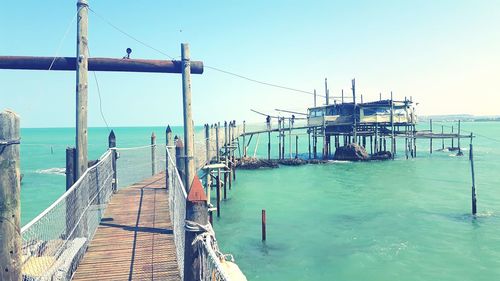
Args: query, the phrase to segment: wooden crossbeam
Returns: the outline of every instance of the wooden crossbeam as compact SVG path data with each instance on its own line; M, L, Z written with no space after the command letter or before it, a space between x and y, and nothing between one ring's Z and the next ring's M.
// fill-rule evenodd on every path
M173 60L157 60L135 59L96 58L88 58L88 71L95 71L128 72L172 73L182 73L182 62ZM49 70L68 71L75 71L77 66L75 57L46 57L22 56L0 56L0 69L36 70ZM203 62L199 61L191 61L191 73L196 74L203 74Z

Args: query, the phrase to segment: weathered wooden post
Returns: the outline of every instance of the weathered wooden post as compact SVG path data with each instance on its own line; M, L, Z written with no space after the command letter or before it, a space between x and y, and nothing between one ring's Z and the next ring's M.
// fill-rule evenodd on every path
M454 136L453 138L454 130L454 126L452 126L451 129L452 138L451 139L451 147L453 151L454 148Z
M194 135L192 114L191 97L191 66L189 46L186 42L181 45L182 73L183 106L184 136L184 140L185 157L186 188L190 187L193 180L195 174L194 151Z
M151 163L152 175L155 175L156 173L156 136L154 132L152 132L151 139Z
M112 166L113 170L112 189L115 193L117 189L117 174L116 163L117 159L116 142L116 138L115 134L113 130L112 129L108 137L108 147L111 151L112 155Z
M299 139L298 135L296 135L295 144L295 159L298 159L298 137Z
M281 157L282 153L282 148L281 131L281 119L282 118L278 117L278 141L279 139L278 147L278 151L279 151L278 155L278 159L279 159L283 158Z
M243 132L242 136L243 148L243 157L245 158L247 157L246 140L246 134L245 136L246 130L246 121L243 121Z
M175 155L176 167L184 186L186 190L188 188L186 187L185 186L185 170L186 166L185 164L184 145L181 139L176 136L174 137L175 147Z
M87 127L88 99L88 59L89 55L88 48L88 0L78 0L77 5L77 43L76 66L76 151L77 155L76 160L76 180L85 172L88 167L88 131Z
M19 146L20 142L20 119L17 114L9 110L0 113L0 240L0 280L19 281L22 279L22 273L21 248L22 240L20 230L20 206L20 150Z
M230 166L229 165L228 160L228 130L227 121L225 121L224 124L224 162L226 167ZM227 198L227 187L228 175L228 171L229 170L225 169L224 174L224 180L223 185L224 183L223 189L224 187L224 193L223 195L225 201Z
M470 147L470 151L469 156L471 168L472 184L472 214L475 215L476 215L477 211L477 203L475 185L475 174L474 170L473 151L473 146L471 142ZM471 134L471 140L472 138L472 132Z
M206 162L205 164L209 165L211 161L210 148L210 129L208 124L205 124L205 137L206 155Z
M463 156L463 153L461 149L461 142L460 144L461 138L461 120L459 120L458 123L458 135L457 139L458 145L458 151L457 156Z
M262 226L262 241L265 241L266 239L266 210L264 209L262 209L262 214L261 218L262 224L261 222Z
M271 132L272 131L268 130L268 148L267 150L268 160L270 160L271 148Z
M328 105L329 105L329 91L328 87L327 78L325 78L325 100L326 98L325 104Z
M308 139L308 158L310 161L311 157L311 129L309 128L307 129Z
M172 135L172 131L170 126L168 125L166 129L166 150L165 152L167 153L166 158L166 188L169 189L170 187L170 169L174 168L176 167L172 167L172 163L170 163L170 160L175 153L174 146L175 148L175 143L173 142ZM176 159L172 159L173 162ZM170 154L170 159L169 157Z
M317 96L316 89L314 89L314 107L318 106L317 105Z
M202 257L201 248L196 245L196 237L201 233L205 232L204 228L208 223L208 210L207 197L203 190L203 186L198 177L199 176L194 175L191 187L190 186L186 204L186 217L184 255L184 281L195 281L199 280L201 268L200 267L200 260Z
M356 144L357 138L357 124L356 101L355 83L355 79L352 79L352 85L353 103L353 139Z
M68 190L74 183L76 181L75 176L75 171L76 165L75 167L76 161L76 148L72 147L67 147L66 150L66 166L65 170L66 180L66 190Z
M433 137L432 134L433 130L432 125L432 119L429 120L430 124L430 131L431 135L430 140L430 154L432 154Z
M394 105L393 94L391 90L391 114L390 118L391 122L391 155L393 160L395 158L396 148L395 134L394 129L395 131L394 124Z
M444 141L444 137L442 137L442 149L444 152L445 146ZM441 134L444 135L444 127L442 124L441 128L442 126Z

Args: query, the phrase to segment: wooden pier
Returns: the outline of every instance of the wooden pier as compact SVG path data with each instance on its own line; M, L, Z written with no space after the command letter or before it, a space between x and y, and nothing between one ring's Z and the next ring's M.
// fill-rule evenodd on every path
M118 191L113 197L82 261L72 279L76 281L87 280L180 280L181 278L178 270L172 224L170 218L169 209L168 192L165 186L165 174L161 173L131 186Z

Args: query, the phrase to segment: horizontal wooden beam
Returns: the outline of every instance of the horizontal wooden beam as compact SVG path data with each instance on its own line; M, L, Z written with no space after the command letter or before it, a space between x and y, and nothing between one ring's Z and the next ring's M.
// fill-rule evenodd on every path
M182 62L173 60L156 60L134 59L95 58L88 58L88 71L131 72L171 73L182 73ZM36 70L49 70L70 71L76 71L76 58L74 57L45 57L19 56L0 56L0 69ZM199 61L191 61L191 73L196 74L203 74L203 62Z

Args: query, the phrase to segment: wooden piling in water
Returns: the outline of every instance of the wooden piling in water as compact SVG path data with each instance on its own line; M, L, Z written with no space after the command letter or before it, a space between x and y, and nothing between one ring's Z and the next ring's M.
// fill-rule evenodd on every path
M0 221L0 280L11 280L20 281L22 277L22 270L21 247L22 243L20 219L20 207L21 209L20 194L21 190L20 183L20 119L18 115L10 111L4 111L0 113Z
M266 210L264 209L262 209L261 223L262 225L262 241L266 241Z
M460 144L461 138L460 136L461 132L461 120L458 120L458 135L457 139L458 145L458 151L457 156L462 156L463 154L463 152L461 150L461 142Z
M311 132L310 128L307 129L308 139L308 159L311 159Z
M475 215L476 215L477 211L477 200L476 196L475 177L474 167L473 154L473 147L472 143L470 144L469 157L471 167L472 185L472 214ZM472 132L471 134L471 140L472 138Z
M445 138L442 138L442 148L443 152L445 148L444 139ZM444 132L444 127L442 124L441 129L442 127L441 133L443 136Z
M430 140L430 154L432 154L433 139L432 136L433 129L432 124L432 119L429 120L430 126L430 131L431 135Z
M151 161L152 169L151 167L152 173L152 175L155 175L156 173L156 136L154 132L152 132L151 139Z
M298 135L296 135L295 142L295 159L298 159L298 137L299 139Z
M227 168L228 166L228 132L227 121L224 121L224 162L226 166ZM224 176L223 185L224 190L223 197L225 201L227 198L227 186L228 176L228 172L226 169L224 172Z

